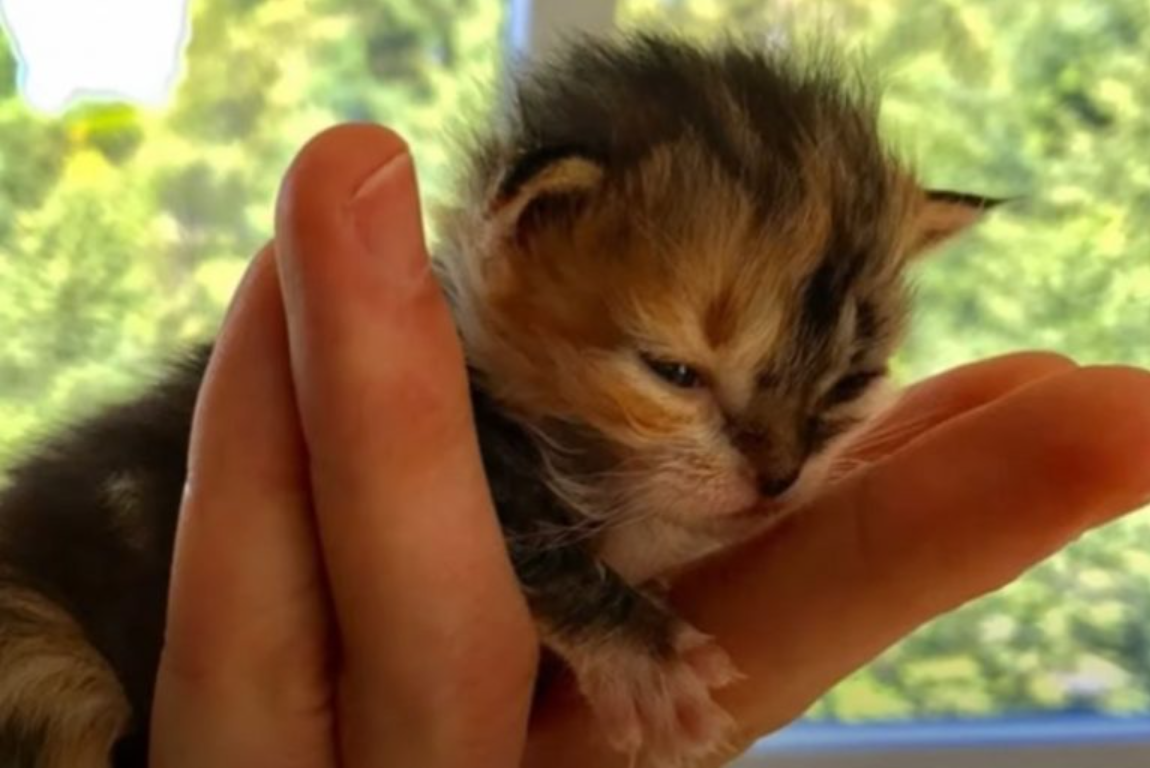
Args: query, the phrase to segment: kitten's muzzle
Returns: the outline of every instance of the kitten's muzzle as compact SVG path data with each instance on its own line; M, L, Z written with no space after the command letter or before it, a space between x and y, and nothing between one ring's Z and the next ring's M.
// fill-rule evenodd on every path
M733 442L747 460L753 472L755 486L761 496L773 499L782 495L795 484L801 473L805 457L797 439L792 439L791 435L781 430L770 432L760 429L751 430L745 429L734 433Z

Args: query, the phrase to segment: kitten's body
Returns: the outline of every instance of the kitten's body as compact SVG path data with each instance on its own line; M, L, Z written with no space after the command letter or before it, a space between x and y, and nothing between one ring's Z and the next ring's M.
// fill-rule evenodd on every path
M569 663L616 745L671 765L716 747L727 723L707 692L734 676L722 652L677 617L644 585L655 576L765 525L814 491L840 439L875 410L875 385L901 332L906 308L904 266L915 253L973 220L977 200L930 196L886 153L876 136L874 103L825 64L804 65L732 45L708 53L669 41L641 39L617 45L579 45L565 58L522 79L507 122L477 142L460 204L444 221L447 238L439 263L471 366L476 420L487 473L514 564L545 643ZM98 768L114 738L126 732L116 765L143 766L152 682L161 642L167 580L192 410L207 354L201 351L140 401L110 411L64 436L14 471L0 513L0 764L17 768Z

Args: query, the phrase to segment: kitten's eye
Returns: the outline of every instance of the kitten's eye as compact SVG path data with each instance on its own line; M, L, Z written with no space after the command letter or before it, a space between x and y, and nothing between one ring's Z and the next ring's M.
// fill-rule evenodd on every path
M669 383L680 388L689 389L701 386L703 382L700 373L694 368L686 364L672 361L665 361L643 356L644 363L658 376Z
M839 380L830 390L825 397L825 402L829 404L836 404L848 402L858 397L876 380L886 374L886 369L879 369L856 372L848 374Z

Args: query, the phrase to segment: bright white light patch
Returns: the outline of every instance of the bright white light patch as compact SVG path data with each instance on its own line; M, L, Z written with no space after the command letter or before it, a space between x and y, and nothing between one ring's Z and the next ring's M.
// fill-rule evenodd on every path
M164 102L178 76L183 46L187 38L187 0L0 0L0 19L5 23L20 64L20 89L25 98L38 109L59 112L78 99L126 101L155 105Z

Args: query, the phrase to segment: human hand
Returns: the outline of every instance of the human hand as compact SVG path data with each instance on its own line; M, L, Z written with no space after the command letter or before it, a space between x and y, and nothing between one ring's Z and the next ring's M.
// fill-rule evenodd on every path
M262 251L248 271L217 343L195 417L188 486L177 538L166 643L157 679L150 763L161 768L292 766L511 766L519 761L536 663L536 637L507 558L484 480L470 417L464 364L451 321L425 257L412 163L400 139L377 128L348 126L321 136L302 151L286 177L277 209L275 245Z
M256 259L225 323L197 413L189 486L179 534L165 651L157 686L152 749L153 766L502 766L625 766L626 758L607 751L579 698L562 683L548 688L528 722L536 660L536 638L507 561L483 479L470 420L462 359L444 302L427 270L410 162L397 138L375 127L348 126L323 134L301 153L284 183L274 245ZM1057 356L1025 354L975 364L918 385L902 400L883 439L872 440L863 458L874 462L778 529L691 572L677 584L674 601L690 622L716 636L748 678L719 696L740 724L740 747L792 720L834 682L928 619L1012 579L1086 530L1136 506L1150 494L1150 375L1126 368L1079 368Z
M678 581L672 600L685 618L717 638L747 678L717 696L739 725L732 753L714 759L719 766L759 738L792 722L833 685L922 624L974 598L1001 587L1092 528L1150 501L1150 373L1123 367L1078 367L1064 358L1042 353L1021 353L964 366L914 386L860 444L855 456L868 465L767 535L701 565ZM525 765L553 768L627 765L586 735L592 727L580 701L568 687L559 689L535 709Z

